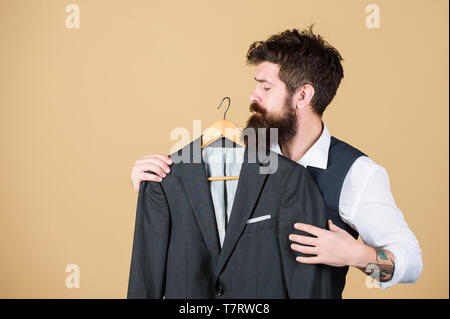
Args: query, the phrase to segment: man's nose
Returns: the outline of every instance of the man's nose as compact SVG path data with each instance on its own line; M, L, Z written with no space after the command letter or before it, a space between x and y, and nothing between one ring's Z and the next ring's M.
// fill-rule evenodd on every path
M261 103L261 98L254 92L253 92L250 97L251 102L254 102Z

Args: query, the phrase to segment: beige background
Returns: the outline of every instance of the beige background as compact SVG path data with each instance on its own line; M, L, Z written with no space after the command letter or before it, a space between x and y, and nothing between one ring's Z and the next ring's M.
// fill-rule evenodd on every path
M137 196L130 183L131 167L140 156L157 152L167 153L175 142L169 139L171 130L177 127L192 129L194 119L201 120L206 127L223 116L216 108L222 96L231 96L232 104L226 118L243 127L249 114L249 97L254 87L253 68L245 65L245 55L250 43L286 29L304 27L315 22L315 30L338 49L344 58L345 77L324 119L332 134L363 150L388 171L394 196L408 223L420 242L423 253L424 269L418 283L398 285L387 290L366 287L364 274L352 268L344 294L344 298L449 298L449 237L448 60L448 2L444 0L422 1L353 0L327 1L99 1L73 0L80 8L80 29L67 29L65 6L73 2L50 0L34 1L0 0L0 115L1 143L0 298L122 298L126 297ZM365 26L366 6L371 2L380 6L380 29L369 29ZM81 288L67 289L65 284L67 264L80 265Z

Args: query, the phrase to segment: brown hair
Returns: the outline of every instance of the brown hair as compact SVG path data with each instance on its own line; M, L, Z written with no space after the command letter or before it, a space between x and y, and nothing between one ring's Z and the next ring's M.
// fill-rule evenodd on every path
M280 65L279 77L285 84L291 96L300 87L305 84L313 86L315 93L311 102L314 112L321 116L335 95L338 87L343 76L343 69L340 61L343 60L339 52L325 41L320 35L315 35L312 30L312 26L308 28L299 32L297 29L287 30L278 34L270 36L266 41L258 41L251 44L247 54L247 63L254 65L267 61Z

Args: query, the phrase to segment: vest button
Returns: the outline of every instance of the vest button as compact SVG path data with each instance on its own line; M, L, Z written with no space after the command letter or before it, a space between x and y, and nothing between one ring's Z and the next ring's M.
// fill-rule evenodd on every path
M217 296L222 296L224 293L224 289L222 287L218 287L216 291Z

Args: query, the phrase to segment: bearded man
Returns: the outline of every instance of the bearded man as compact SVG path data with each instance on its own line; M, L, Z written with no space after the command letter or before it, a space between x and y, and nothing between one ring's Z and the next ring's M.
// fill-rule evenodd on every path
M408 226L392 195L386 170L359 150L331 135L322 119L322 115L334 97L343 77L342 58L337 50L309 28L305 30L288 30L272 36L265 41L254 42L247 52L247 63L257 66L255 75L256 87L250 96L252 113L245 128L278 128L278 143L270 146L272 150L306 167L317 183L327 207L328 230L296 222L293 228L312 234L314 237L295 235L290 236L292 250L311 255L313 257L297 257L298 263L325 264L333 269L333 296L341 299L349 266L355 267L377 279L383 289L399 283L411 283L416 281L422 272L422 254L417 239ZM154 154L140 158L133 167L131 177L134 189L138 192L141 180L160 182L170 171L171 159L164 154ZM360 235L363 243L357 240Z

